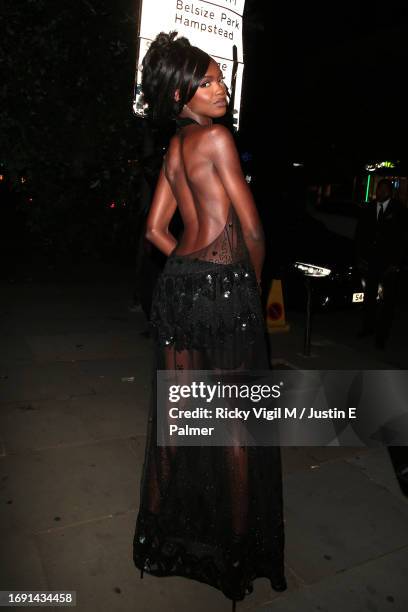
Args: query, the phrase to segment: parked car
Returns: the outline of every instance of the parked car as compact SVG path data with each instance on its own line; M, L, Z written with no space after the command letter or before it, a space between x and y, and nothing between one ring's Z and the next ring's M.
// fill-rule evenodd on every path
M307 294L307 282L312 290L312 305L314 309L331 309L349 307L358 307L364 301L364 291L361 277L354 264L354 248L353 239L337 233L329 229L323 221L306 212L288 221L285 226L279 228L279 254L275 259L279 258L279 269L274 271L273 277L281 277L284 296L285 306L294 309L305 309Z

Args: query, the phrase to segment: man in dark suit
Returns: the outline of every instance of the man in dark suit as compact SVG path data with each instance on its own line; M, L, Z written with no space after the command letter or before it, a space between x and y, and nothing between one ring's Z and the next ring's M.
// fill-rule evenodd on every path
M397 294L397 288L400 266L407 251L408 231L407 210L397 201L392 198L392 184L388 179L383 179L378 182L376 193L376 200L368 204L363 210L356 229L355 242L357 264L366 283L365 290L363 314L363 325L359 337L375 333L377 347L383 350L390 331ZM388 446L388 450L402 493L408 497L408 446ZM377 300L378 288L381 284L382 292L378 319L376 320Z
M375 341L377 348L384 349L390 332L396 301L400 267L407 248L408 233L407 210L401 203L392 197L393 189L391 181L382 178L377 185L375 200L367 204L363 210L357 225L355 237L355 243L357 266L360 271L365 282L363 313L363 323L359 338L375 333ZM377 298L379 294L379 310L377 318Z

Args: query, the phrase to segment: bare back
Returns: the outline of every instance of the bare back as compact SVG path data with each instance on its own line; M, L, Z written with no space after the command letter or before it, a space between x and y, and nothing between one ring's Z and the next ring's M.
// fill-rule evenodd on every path
M184 226L184 231L176 249L177 254L187 254L203 248L210 244L222 231L226 223L231 202L208 152L212 140L208 136L208 127L189 125L177 131L170 143L165 159L165 175L169 182L182 218Z
M243 174L237 149L232 135L226 127L220 124L214 124L207 126L190 124L182 127L171 140L159 177L146 224L146 237L160 250L168 256L172 253L186 256L204 250L223 235L232 218L235 217L235 226L239 225L258 280L260 279L264 255L264 243L263 230L252 194ZM179 241L168 231L169 224L178 206L184 225L183 235Z

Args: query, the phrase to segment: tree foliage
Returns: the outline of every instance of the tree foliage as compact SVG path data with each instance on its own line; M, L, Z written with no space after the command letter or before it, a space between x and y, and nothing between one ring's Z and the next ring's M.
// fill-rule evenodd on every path
M48 218L50 232L56 217L67 220L73 208L88 206L91 183L103 206L122 186L128 159L137 157L141 135L132 108L137 39L136 34L137 4L134 0L120 0L114 3L107 0L58 0L3 0L0 21L2 36L0 40L0 67L3 78L0 90L0 160L14 177L25 167L41 209L43 226Z

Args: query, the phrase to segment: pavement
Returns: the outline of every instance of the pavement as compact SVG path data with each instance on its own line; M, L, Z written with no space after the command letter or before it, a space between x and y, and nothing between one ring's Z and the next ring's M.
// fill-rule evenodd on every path
M141 581L132 559L132 539L139 501L139 486L144 452L152 349L143 313L129 310L133 288L132 270L106 264L82 266L77 275L29 278L0 283L0 590L76 590L78 612L229 612L232 604L215 588L179 577L159 578L146 575ZM285 447L283 451L287 592L274 593L266 579L256 579L254 593L238 604L236 612L364 612L402 612L408 610L408 499L401 493L386 448ZM355 313L333 313L314 318L311 357L302 356L304 322L301 313L287 313L290 332L270 335L273 363L306 369L390 369L406 367L403 349L376 352L368 342L354 341Z

